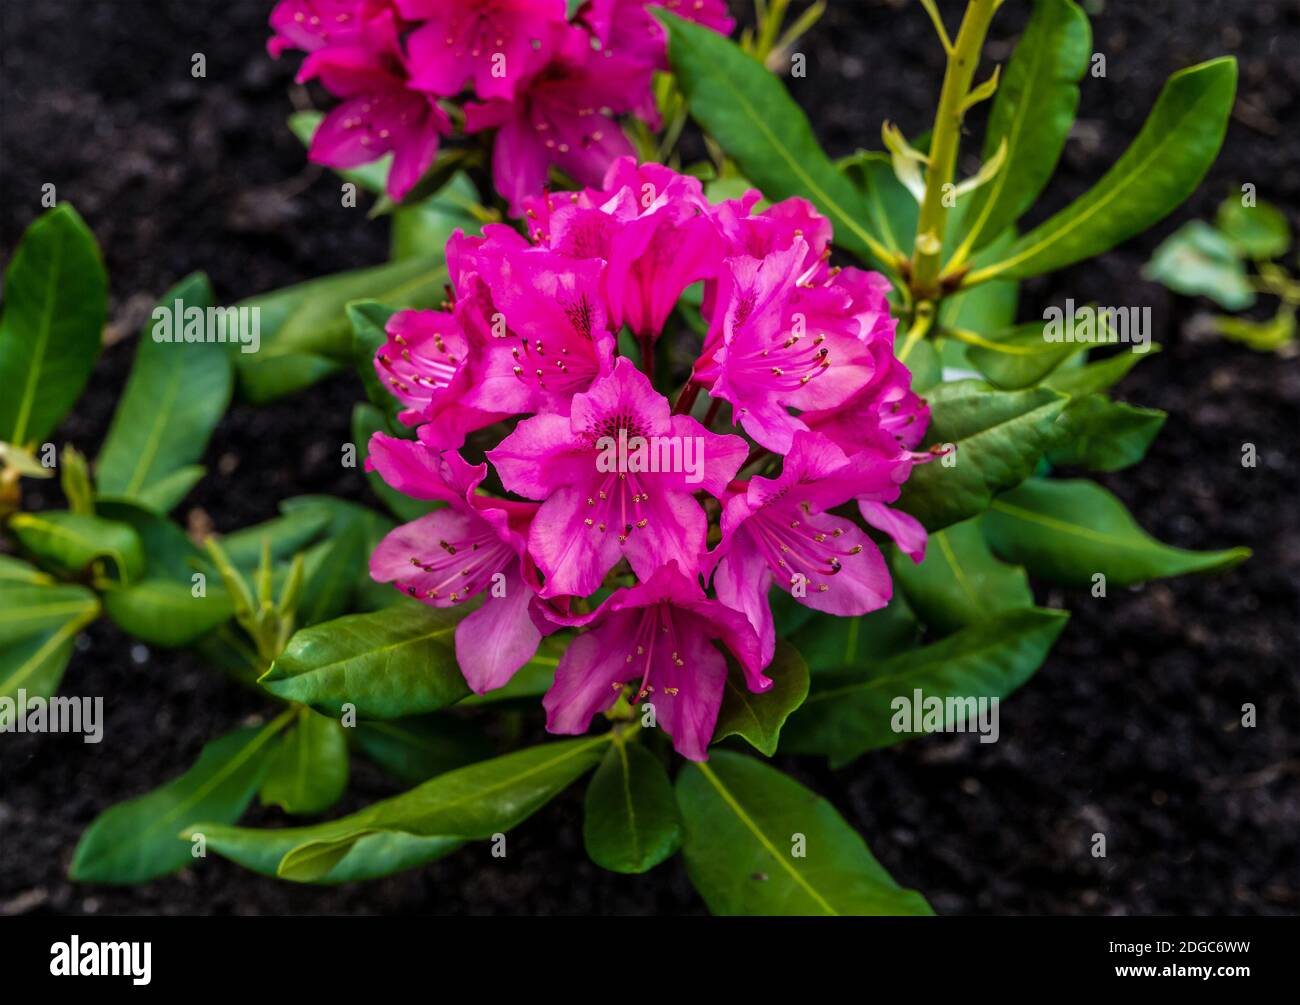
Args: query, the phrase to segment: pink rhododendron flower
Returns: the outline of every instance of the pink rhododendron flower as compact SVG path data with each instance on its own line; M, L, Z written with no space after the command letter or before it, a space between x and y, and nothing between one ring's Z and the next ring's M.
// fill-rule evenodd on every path
M290 48L312 53L327 46L359 46L390 49L396 45L398 32L393 0L281 0L272 11L269 22L276 34L268 41L268 50L274 58Z
M554 34L566 23L565 0L396 0L403 17L421 23L406 40L413 72L410 86L442 96L455 96L470 82L479 98L512 98L517 88L545 64Z
M466 132L472 134L488 129L497 129L493 158L493 179L498 192L508 201L512 214L522 214L524 201L540 192L546 183L549 168L553 163L583 185L598 185L613 159L633 153L632 146L613 116L644 108L652 101L649 90L650 78L643 63L592 50L587 34L573 28L565 34L553 59L512 101L498 100L466 104Z
M572 641L556 671L555 682L544 698L548 730L560 734L585 733L594 715L611 707L628 681L637 682L636 699L652 698L658 724L672 737L675 749L686 758L704 761L720 709L727 672L725 657L712 641L719 639L738 661L752 691L765 691L773 682L761 673L757 639L743 614L705 597L696 576L683 574L676 561L668 561L637 587L615 591L593 616L594 628Z
M457 660L471 688L480 694L503 686L535 653L542 635L532 616L535 578L524 545L537 505L476 495L488 466L470 466L454 451L439 453L419 444L376 433L370 441L367 468L378 471L390 486L414 498L441 500L448 506L396 528L383 539L371 557L370 572L378 582L393 582L405 593L435 607L453 607L483 593L485 602L457 625L455 636Z
M502 686L553 630L575 630L544 703L551 732L579 733L623 694L650 701L679 753L704 759L721 703L730 651L754 692L766 689L778 631L769 601L773 586L822 613L855 618L885 606L893 592L888 566L876 542L883 534L917 562L925 555L923 526L894 505L913 466L930 456L916 453L929 413L894 354L895 329L882 276L830 265L831 226L808 202L793 198L756 213L757 193L714 207L697 180L621 157L605 171L599 187L525 200L527 238L503 223L485 225L480 236L457 233L446 246L451 298L444 310L395 313L375 369L403 406L399 417L418 431L414 442L376 434L368 463L401 493L444 502L446 507L392 531L374 553L372 575L429 604L448 606L484 598L457 630L457 651L468 682L478 692ZM697 281L704 285L697 358L653 379L619 349L618 331L639 335L643 358L657 337L694 338L673 312L689 310L681 294ZM473 467L456 451L472 433L487 462ZM743 436L711 429L725 400ZM690 414L701 390L713 398L703 423ZM660 388L685 378L673 405ZM493 446L485 434L498 423L508 429ZM481 491L498 480L505 497Z
M313 161L342 169L357 167L390 152L394 156L387 183L388 194L399 200L434 162L440 137L450 132L450 122L445 112L431 98L408 89L395 55L387 50L356 46L332 46L316 50L306 60L298 76L301 82L318 77L330 92L345 100L326 115L313 137L308 157Z
M544 500L529 535L529 549L546 577L543 596L587 595L595 591L621 557L627 557L635 574L644 579L669 560L690 572L697 570L705 547L706 517L693 493L702 491L718 497L746 457L747 448L741 438L711 433L690 416L671 415L668 402L626 358L619 358L612 373L573 398L570 416L540 415L523 421L488 455L507 489L529 499ZM625 471L616 463L620 440L632 451L637 439L648 446L642 458L657 470L641 469L630 458ZM680 460L663 470L661 448Z
M854 498L896 499L907 462L900 457L891 459L866 450L849 456L824 437L816 433L796 432L778 478L757 477L734 486L728 495L721 520L722 538L714 556L718 564L712 581L723 604L744 611L761 637L764 659L771 660L776 636L767 594L774 581L805 606L842 616L858 616L885 606L892 594L891 579L880 551L867 535L850 520L827 511Z
M567 256L605 259L604 283L614 328L626 325L636 336L653 339L659 335L667 318L687 285L714 276L722 247L700 181L656 164L637 165L633 157L622 157L610 166L600 190L589 189L557 206L550 196L528 201L526 208L536 241Z
M661 7L681 17L703 24L724 35L729 35L736 24L728 14L726 0L591 0L584 8L583 17L590 25L603 50L630 57L663 70L668 68L665 31L648 10L652 7Z

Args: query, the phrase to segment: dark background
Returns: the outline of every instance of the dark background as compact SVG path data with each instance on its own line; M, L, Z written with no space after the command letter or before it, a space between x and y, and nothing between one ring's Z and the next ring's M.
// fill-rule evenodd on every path
M1186 322L1207 304L1175 298L1137 274L1157 241L1190 217L1210 218L1219 201L1245 181L1300 225L1300 3L1209 0L1090 1L1095 50L1107 54L1107 78L1085 78L1078 125L1036 219L1063 205L1102 175L1136 132L1167 74L1225 52L1241 61L1239 100L1219 160L1194 197L1161 226L1095 261L1024 284L1021 319L1066 299L1152 307L1155 337L1167 350L1136 368L1117 395L1171 414L1144 464L1102 479L1158 537L1190 548L1253 547L1254 559L1225 575L1160 582L1105 598L1042 588L1039 602L1070 607L1075 615L1045 667L1003 707L1001 743L981 747L972 737L936 737L869 755L839 774L808 758L781 765L836 804L900 883L923 890L940 913L1295 913L1300 906L1300 701L1297 694L1298 527L1296 457L1300 379L1296 361L1189 336ZM384 260L385 229L340 204L335 177L308 164L286 127L294 59L271 62L263 49L271 0L46 0L0 4L0 244L6 258L39 209L40 186L48 181L83 214L103 247L111 281L110 338L86 395L56 436L94 456L129 368L134 334L156 298L181 275L203 268L226 301L332 271ZM64 878L78 836L100 810L178 775L206 742L266 707L184 653L145 650L101 621L82 640L65 678L65 693L105 696L107 742L91 747L75 736L5 736L0 744L0 912L702 913L678 858L645 877L616 877L589 864L580 843L581 784L512 833L510 857L497 861L482 843L434 865L378 882L337 888L300 887L256 876L214 856L178 875L138 888L85 887ZM791 85L832 155L878 145L882 118L914 134L928 127L942 74L941 50L918 3L837 1L803 44L809 76ZM361 475L337 464L360 384L345 375L271 408L235 405L219 426L206 458L210 473L177 515L225 531L274 515L277 499L316 491L366 499ZM1010 0L996 18L987 57L1005 62L1028 5ZM394 791L389 781L356 757L348 810ZM1260 725L1240 728L1242 703L1256 703ZM279 814L254 807L246 821L279 826ZM190 78L192 53L207 55L207 79ZM1106 833L1108 857L1089 855L1090 835ZM1259 467L1241 467L1242 443L1257 445ZM954 34L961 4L941 3Z

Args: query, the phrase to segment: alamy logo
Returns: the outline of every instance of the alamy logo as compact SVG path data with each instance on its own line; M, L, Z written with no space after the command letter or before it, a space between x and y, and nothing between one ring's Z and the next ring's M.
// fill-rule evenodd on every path
M154 341L160 343L223 343L239 344L242 353L256 353L260 347L260 307L201 307L197 305L186 306L182 300L176 299L171 306L159 304L152 312L153 325L151 334Z
M1064 309L1053 305L1044 310L1044 341L1052 343L1132 344L1136 353L1148 352L1151 339L1151 307L1099 307L1088 305L1076 308L1073 299L1067 298Z
M687 483L697 484L703 480L704 442L701 436L673 436L629 437L626 429L619 429L618 437L602 436L597 441L597 471L611 473L655 473L666 472L685 473Z
M82 943L77 935L73 935L69 942L55 942L51 947L50 974L57 976L131 976L133 985L148 985L151 979L151 942L90 942Z
M890 721L891 729L898 733L978 732L981 744L996 742L1000 736L999 717L999 698L926 695L918 687L911 696L901 695L892 699L890 706L894 713Z
M25 688L19 688L16 697L0 696L0 733L82 733L84 743L100 743L103 732L103 697L59 697L47 698L37 695L29 698Z

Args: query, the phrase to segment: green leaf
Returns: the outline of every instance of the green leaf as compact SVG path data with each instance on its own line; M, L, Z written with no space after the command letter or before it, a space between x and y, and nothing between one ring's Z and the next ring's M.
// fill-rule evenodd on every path
M1020 284L1013 280L994 280L944 297L939 306L939 320L942 327L948 329L965 329L986 335L1014 327ZM973 261L975 266L998 260L1015 241L1016 234L1013 228L1008 228L977 254Z
M789 638L814 677L820 674L860 668L870 661L882 659L913 647L920 638L920 626L901 592L896 592L886 607L859 617L840 617L817 612Z
M271 741L288 720L285 715L261 728L241 728L206 745L195 764L181 777L140 797L114 805L96 818L79 840L69 874L74 881L122 884L143 883L180 869L191 861L191 845L177 836L180 829L194 818L230 823L240 817L255 793L270 761Z
M8 646L25 638L58 629L73 620L87 623L97 615L99 607L95 594L80 586L69 584L46 585L3 580L0 584L0 646Z
M896 656L871 668L869 675L849 674L819 677L807 700L788 725L784 748L787 752L827 754L833 768L841 767L868 751L893 745L917 734L911 730L911 719L894 708L899 698L911 700L918 688L926 698L977 700L982 697L1003 699L1022 685L1040 667L1069 617L1068 612L1030 607L1012 609L990 615L937 642Z
M393 832L373 834L359 839L331 869L309 882L326 885L379 878L426 864L446 856L464 845L461 839L438 837L422 837ZM199 823L186 830L185 837L201 833L209 848L252 871L275 878L280 860L294 848L311 840L312 836L328 825L262 830L212 823Z
M973 245L977 249L1001 233L1033 205L1053 173L1074 120L1079 98L1078 83L1087 69L1092 51L1090 27L1085 13L1071 0L1037 0L1024 32L999 83L985 135L983 160L993 159L1002 143L1006 143L1005 162L993 179L972 194L963 216L978 236Z
M142 489L136 496L141 504L157 513L164 514L170 512L183 500L206 473L206 469L201 465L187 465L158 480L153 484Z
M1202 221L1194 220L1186 223L1162 242L1142 270L1143 278L1161 283L1175 292L1190 296L1204 295L1230 310L1239 310L1251 306L1256 297L1237 248L1224 234Z
M791 713L797 709L808 693L809 671L795 648L785 641L778 641L773 661L765 672L773 681L772 688L758 695L750 691L738 666L730 663L723 699L712 742L717 743L729 736L739 736L769 758L776 753L782 726Z
M176 341L156 341L157 322L151 321L142 329L132 370L96 464L97 483L100 493L136 500L202 456L212 432L229 404L233 383L231 364L224 345L213 342L185 342L176 331ZM155 309L169 312L179 330L185 311L196 308L206 313L212 305L212 292L205 275L195 272L168 291Z
M806 197L833 222L836 242L847 250L885 266L887 257L884 246L861 223L868 215L864 200L849 179L839 172L818 144L805 114L788 94L778 78L723 35L659 9L651 10L668 31L670 61L678 85L686 96L691 116L739 165L742 173L770 200L777 201L792 196Z
M1138 363L1160 351L1158 343L1151 342L1146 352L1122 351L1100 360L1076 367L1061 367L1043 381L1044 386L1076 398L1106 390L1118 382Z
M340 722L303 708L299 711L297 721L280 740L260 789L260 799L263 805L276 805L288 813L300 815L319 813L329 808L342 796L347 784L349 766L346 733Z
M401 405L379 379L375 365L375 355L387 342L386 325L396 310L373 300L363 300L347 305L347 314L352 327L352 361L365 389L368 400L384 417L388 431L392 432L401 427L397 420Z
M926 443L954 445L956 451L914 467L901 495L898 505L934 531L984 512L996 494L1021 482L1033 472L1044 453L1061 433L1057 423L1067 397L1046 388L1007 392L997 391L979 381L967 380L937 385L927 396L933 415Z
M1047 459L1053 466L1077 466L1099 471L1117 471L1141 461L1168 416L1161 410L1142 408L1111 400L1102 394L1094 394L1072 400L1063 414L1067 435L1047 452Z
M1140 528L1119 500L1099 485L1086 480L1050 480L1034 478L996 500L982 524L993 549L1006 559L1024 565L1032 576L1075 588L1091 587L1095 573L1104 575L1109 586L1127 586L1153 579L1230 568L1251 555L1248 548L1198 552L1163 545Z
M905 593L909 602L932 632L943 636L1005 610L1033 606L1033 596L1023 569L1000 562L990 551L979 526L979 517L935 532L929 536L925 559L919 566L896 548L890 550L890 563L895 582Z
M686 829L683 852L691 880L714 915L925 915L933 913L921 895L898 886L873 856L860 836L848 825L831 804L768 765L744 756L718 749L705 764L689 764L679 773L676 790Z
M968 344L966 350L969 361L995 386L1004 389L1019 389L1037 384L1073 355L1087 348L1087 343L1075 341L1049 342L1044 339L1044 322L1038 321L1020 325L981 339L978 344Z
M125 632L147 643L167 648L188 646L230 618L234 611L228 594L214 584L206 596L195 596L191 584L165 579L144 579L125 588L104 590L103 599L106 614Z
M116 569L119 580L124 584L138 580L144 568L144 557L139 538L131 526L99 517L60 511L46 511L36 514L19 512L10 519L9 527L22 546L46 563L67 573L79 573L97 559L108 559Z
M24 561L4 554L0 554L0 587L17 584L28 584L33 585L48 584L53 582L53 578Z
M866 211L871 233L878 235L886 248L911 256L919 215L919 204L898 178L888 155L877 151L859 151L855 156L840 161L838 167L858 188Z
M1244 256L1257 260L1274 259L1284 255L1291 243L1290 229L1285 215L1274 206L1261 202L1251 206L1245 206L1239 196L1232 196L1219 205L1216 221L1219 228Z
M430 196L412 203L405 201L394 210L391 234L390 257L394 261L423 256L444 255L447 242L457 229L469 234L479 233L481 221L474 211L479 206L479 194L470 178L462 171L456 171L442 188Z
M412 784L422 782L445 772L492 756L492 747L479 727L464 719L437 713L385 721L358 722L352 733L357 745L368 758L400 780Z
M446 275L441 254L404 259L383 265L333 274L243 300L235 306L260 308L261 350L255 354L234 353L242 393L257 403L299 389L336 370L352 358L352 328L345 309L350 301L372 299L396 307L434 308L441 302Z
M462 615L459 611L419 605L346 616L295 632L284 652L261 679L263 685L278 697L307 704L337 718L346 702L354 705L359 718L391 719L437 710L457 702L469 692L455 658L453 632Z
M646 872L675 853L681 844L682 826L671 783L660 761L636 742L616 741L611 743L587 790L584 811L583 836L588 856L598 865L615 873L636 874Z
M532 747L443 774L407 792L320 827L313 838L293 848L280 863L278 876L299 881L315 881L328 874L358 841L375 832L393 831L419 836L452 836L465 839L485 839L516 826L599 762L610 736L606 734Z
M1168 79L1139 135L1096 186L1018 240L1001 261L968 274L971 284L997 276L1022 278L1056 270L1101 253L1148 228L1166 216L1192 193L1218 154L1235 94L1237 71L1235 59L1226 56L1178 71Z
M1239 342L1256 351L1278 351L1286 347L1294 340L1296 331L1296 304L1282 303L1274 316L1266 321L1258 321L1237 317L1216 316L1213 320L1215 331L1224 338Z
M0 322L0 440L20 446L45 440L80 395L99 355L106 312L107 279L95 238L71 205L62 204L42 215L26 230L5 273L3 313Z
M50 697L55 694L72 652L77 633L94 620L99 610L95 595L78 587L13 587L0 580L0 698L16 698L22 689L28 697ZM42 591L24 595L23 590Z

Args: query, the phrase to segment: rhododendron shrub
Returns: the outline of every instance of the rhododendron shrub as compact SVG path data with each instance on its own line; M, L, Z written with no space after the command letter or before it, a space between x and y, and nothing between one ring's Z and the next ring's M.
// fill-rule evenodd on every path
M319 82L337 104L292 123L313 159L340 169L344 212L366 191L392 227L392 261L250 299L266 316L261 353L233 357L239 393L255 402L294 393L350 365L364 388L348 444L384 510L320 497L287 501L282 518L189 555L217 578L229 610L199 648L280 706L267 725L221 737L184 776L104 814L85 834L73 867L78 878L135 882L183 865L193 842L257 871L300 882L338 883L417 867L479 840L506 849L510 830L588 772L582 840L593 861L617 872L643 873L677 853L714 913L930 913L924 897L894 881L839 812L766 760L778 754L823 756L839 768L869 752L933 732L997 732L987 713L1032 678L1066 624L1069 612L1035 602L1069 589L1122 604L1121 587L1234 565L1247 550L1192 551L1161 544L1089 473L1119 471L1140 461L1166 416L1112 398L1114 384L1156 346L1121 340L1112 315L1085 307L1061 323L1016 322L1019 281L1095 257L1165 217L1193 191L1217 154L1235 92L1235 63L1216 59L1172 76L1138 134L1093 188L1030 229L1019 225L1049 180L1069 132L1092 45L1087 17L1073 0L1038 0L1006 67L975 80L997 0L970 0L955 36L926 2L948 61L932 130L909 139L879 110L883 148L831 161L779 78L819 9L782 33L785 4L764 4L737 42L723 3L626 0L283 0L273 10L270 53L305 52L300 77ZM236 826L253 796L299 816L325 812L344 792L350 745L415 787L337 819L277 829ZM79 568L119 569L104 597L111 616L130 622L130 547L78 552ZM957 177L968 111L991 101L977 172ZM0 435L27 458L43 395L34 408L0 409ZM171 471L122 482L160 505L181 492ZM139 823L194 795L174 837ZM38 557L55 541L12 518L9 529ZM27 359L0 340L0 372ZM174 555L155 578L178 575Z

